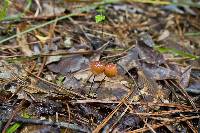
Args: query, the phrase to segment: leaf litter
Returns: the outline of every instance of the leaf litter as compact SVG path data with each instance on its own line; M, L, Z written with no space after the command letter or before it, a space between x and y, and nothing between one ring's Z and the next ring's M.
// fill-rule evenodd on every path
M198 31L198 18L193 17L199 12L199 8L193 8L188 6L184 6L183 10L178 6L171 7L169 6L151 5L132 2L119 2L101 5L101 10L105 10L105 14L101 14L105 19L103 23L95 23L95 16L99 15L98 9L98 4L92 5L87 12L82 12L73 17L50 24L51 26L41 27L31 32L23 34L15 39L10 40L1 44L0 59L0 87L1 92L0 101L0 119L3 124L1 131L22 132L91 132L95 133L100 132L182 132L198 132L200 125L198 125L199 119L199 103L200 99L199 86L200 79L199 58L199 53L195 50L199 48L198 42L198 38L184 36L185 32L194 32ZM23 17L18 22L21 26L17 25L10 20L8 24L17 27L17 35L31 25L38 24L63 15L66 13L77 11L76 7L85 7L87 3L81 2L74 3L69 1L57 2L34 1L37 3L32 4L29 12L25 12ZM93 61L99 61L108 66L113 63L112 71L106 68L101 74L94 74L89 64ZM8 27L3 27L5 29L4 33L0 32L0 36L4 38L5 33L9 34ZM189 21L187 17L178 13L184 14L188 13L193 20ZM24 111L31 117L23 118ZM22 123L16 127L12 127L13 123ZM20 13L22 6L15 9ZM29 21L28 24L23 23L23 19ZM163 50L163 46L166 48L164 53L158 52ZM17 3L13 3L17 8ZM117 75L112 73L117 71ZM8 15L12 14L11 10Z

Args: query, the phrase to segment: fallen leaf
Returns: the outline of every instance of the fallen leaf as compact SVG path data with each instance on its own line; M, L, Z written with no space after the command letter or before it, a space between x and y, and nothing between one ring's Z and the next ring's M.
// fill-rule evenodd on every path
M42 44L44 44L50 39L49 36L44 37L39 35L35 35L39 40Z
M143 43L145 42L139 41L136 47L138 48L138 51L140 59L146 62L146 63L157 64L157 65L165 63L165 61L163 55L154 50L153 48L149 47L145 44Z
M154 44L154 41L153 41L151 36L147 33L145 32L143 32L139 34L139 40L143 42L146 46L153 48Z
M180 85L184 88L188 86L190 78L191 70L191 66L187 66L189 67L186 67L183 71L181 75L180 81Z
M63 83L63 86L67 88L71 88L73 90L77 90L78 92L78 90L81 86L81 82L74 77L72 76L74 75L68 75L64 77L66 78L65 79Z
M73 55L71 56L65 57L60 60L59 62L53 63L47 65L48 69L53 72L62 74L64 75L68 73L72 73L77 71L88 67L89 60L86 58L80 55Z
M154 64L143 63L142 67L145 72L149 74L147 75L152 78L151 79L159 80L172 79L180 79L180 73L174 72L176 71L171 70L168 68L163 67L154 65Z
M164 40L168 37L169 37L170 32L168 30L164 30L158 38L157 40L160 41Z
M60 61L60 60L62 56L49 56L48 55L47 60L45 64L46 65L50 64L51 63Z
M126 56L123 57L116 63L121 66L117 68L119 68L119 73L123 75L124 74L127 72L123 70L126 69L128 71L132 69L133 68L138 67L139 63L138 56L139 55L138 50L137 48L134 48L132 49L128 52ZM122 67L124 68L121 68Z
M27 40L27 36L24 34L20 36L18 35L17 38L18 45L19 45L23 53L27 56L32 56L32 52L30 48L29 47ZM17 28L17 34L18 34L21 32L19 28Z
M195 82L197 83L191 83L193 84L189 85L190 86L186 88L186 91L189 93L191 93L199 95L200 93L200 82Z

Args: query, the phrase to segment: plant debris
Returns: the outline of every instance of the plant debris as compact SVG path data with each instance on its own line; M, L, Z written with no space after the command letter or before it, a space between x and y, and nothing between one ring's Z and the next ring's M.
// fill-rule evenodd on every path
M199 23L200 3L196 1L186 0L184 2L170 1L83 1L38 1L20 0L16 1L5 0L5 3L1 2L0 21L0 121L0 131L4 133L21 132L21 133L48 132L89 132L93 133L106 132L155 132L161 133L174 132L191 132L196 133L200 132L200 52Z

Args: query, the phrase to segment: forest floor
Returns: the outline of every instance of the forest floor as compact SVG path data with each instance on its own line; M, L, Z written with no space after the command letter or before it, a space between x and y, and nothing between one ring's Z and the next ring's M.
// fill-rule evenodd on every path
M191 132L196 133L200 132L200 22L200 3L194 1L186 0L182 3L162 1L143 0L139 1L135 0L120 1L118 0L92 1L88 0L84 1L78 0L76 2L67 0L63 1L55 0L50 1L46 0L42 1L36 0L6 0L0 2L0 98L0 131L4 133L23 132L21 133L48 132L91 132L95 133L102 132L126 132L130 133L134 132L156 132L160 133L177 132Z

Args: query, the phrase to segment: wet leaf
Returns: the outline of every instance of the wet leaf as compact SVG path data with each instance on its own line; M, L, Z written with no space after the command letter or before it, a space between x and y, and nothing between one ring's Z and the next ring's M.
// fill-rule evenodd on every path
M81 114L87 118L93 118L94 121L97 122L102 120L103 118L103 117L100 111L102 110L98 110L94 107L87 104L81 104L75 108L79 108L77 109L80 110Z
M165 62L163 55L159 53L152 48L148 46L145 46L147 45L143 43L145 42L139 41L137 46L139 54L140 59L146 62L146 63L157 64L159 65L160 64L166 63Z
M118 124L119 131L121 131L122 133L122 131L127 129L128 128L137 128L137 127L141 121L138 116L133 115L129 114L127 115L125 115L122 119L119 125Z
M156 93L157 92L159 88L158 85L154 79L150 78L151 75L146 71L144 69L142 70L138 70L137 75L138 73L138 84L140 97L141 95L144 99L143 100L150 102L158 102L159 98L158 100Z
M53 72L58 73L65 75L68 73L76 72L76 71L86 68L88 65L89 60L86 58L82 56L78 55L74 55L74 56L65 57L60 60L60 61L56 63L52 63L47 65L48 69Z
M169 69L170 68L166 68L159 66L155 66L157 65L151 64L143 63L142 67L145 72L149 74L149 78L150 77L153 79L157 80L172 79L180 79L180 75L179 77L180 74L176 72Z
M142 34L141 32L139 36L141 37L139 39L147 46L153 48L154 46L154 40L153 42L152 38L148 33L144 32Z
M128 52L126 56L122 57L118 62L117 65L118 63L121 67L117 67L119 68L119 72L120 74L124 74L127 72L123 70L124 67L127 71L131 70L133 68L138 67L139 63L138 57L139 53L137 48L134 48L132 49ZM122 66L123 68L121 68Z
M105 81L104 87L102 84L102 88L98 90L97 95L98 93L98 99L103 99L114 100L118 100L122 98L127 94L128 94L129 89L126 87L122 81L119 80L121 79L114 79L106 78Z
M195 82L197 83L194 83L190 85L188 85L190 86L186 88L186 91L189 93L191 93L199 95L200 93L200 82Z
M196 78L200 78L200 70L198 69L192 69L191 75Z
M183 88L187 87L189 83L191 71L191 66L189 66L185 68L181 75L180 84Z
M63 57L61 56L49 56L48 55L47 60L45 64L47 65L51 63L61 61L59 60Z
M80 87L81 89L81 84L79 80L78 80L74 77L71 75L67 75L64 80L63 85L63 86L67 88L71 88L73 90L77 90L77 92Z

